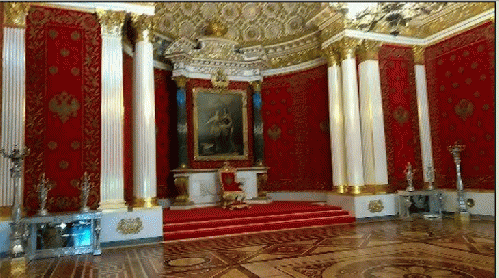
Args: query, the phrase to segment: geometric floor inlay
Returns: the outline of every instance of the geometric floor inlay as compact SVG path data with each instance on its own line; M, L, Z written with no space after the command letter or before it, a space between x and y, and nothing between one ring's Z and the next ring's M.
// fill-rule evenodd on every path
M452 219L444 219L439 221L416 219L412 221L389 220L391 221L363 222L341 225L217 237L213 238L160 243L130 247L112 248L103 249L101 256L82 255L36 260L29 263L25 277L58 277L62 278L85 277L120 277L203 278L255 278L259 277L288 278L330 277L347 278L436 278L445 277L480 278L495 277L495 221L472 221L467 225L459 225ZM2 259L0 269L0 277L10 277L6 267L8 260Z

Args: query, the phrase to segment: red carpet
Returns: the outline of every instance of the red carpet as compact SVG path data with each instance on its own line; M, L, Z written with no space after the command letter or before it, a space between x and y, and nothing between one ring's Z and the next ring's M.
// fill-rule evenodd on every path
M165 209L163 213L164 225L164 240L170 240L192 238L260 231L279 230L302 227L317 226L354 222L355 218L349 215L349 213L336 206L321 205L313 204L306 202L275 202L265 205L253 205L248 209L230 211L218 207L200 208L188 210L173 210Z

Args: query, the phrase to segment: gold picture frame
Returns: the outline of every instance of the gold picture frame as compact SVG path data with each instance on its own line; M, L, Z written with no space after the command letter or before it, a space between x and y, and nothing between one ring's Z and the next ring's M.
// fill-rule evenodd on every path
M194 160L203 161L244 160L249 159L248 130L247 92L243 90L227 90L199 88L194 88L193 92L194 154Z

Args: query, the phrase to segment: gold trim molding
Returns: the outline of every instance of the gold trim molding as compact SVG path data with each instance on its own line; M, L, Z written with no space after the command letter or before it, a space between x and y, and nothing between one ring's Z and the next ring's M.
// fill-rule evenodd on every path
M124 235L137 234L144 228L141 220L138 216L136 219L132 218L122 219L118 222L116 230L120 233Z
M110 11L100 9L96 9L96 12L104 34L115 35L121 35L122 29L124 22L126 13L121 11L120 12Z
M25 28L26 20L26 16L30 8L30 4L25 2L4 2L4 24L8 27L21 28Z

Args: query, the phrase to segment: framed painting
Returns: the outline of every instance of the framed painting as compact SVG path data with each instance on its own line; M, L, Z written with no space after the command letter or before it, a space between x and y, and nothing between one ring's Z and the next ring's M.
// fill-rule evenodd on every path
M194 135L194 160L207 160L211 161L224 160L244 160L248 159L248 127L247 104L247 96L246 91L240 90L218 90L202 88L193 88L193 99L194 107L193 111Z

